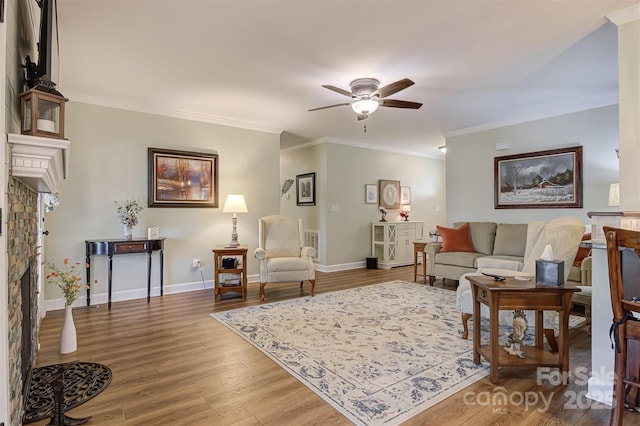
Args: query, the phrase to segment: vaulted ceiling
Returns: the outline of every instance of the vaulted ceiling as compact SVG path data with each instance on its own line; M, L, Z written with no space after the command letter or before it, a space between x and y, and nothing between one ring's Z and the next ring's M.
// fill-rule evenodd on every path
M446 135L617 103L617 28L604 17L639 0L475 0L419 1L245 0L225 1L203 0L58 0L59 52L58 87L65 96L73 100L273 132L283 132L283 147L315 140L325 140L393 150L436 157ZM350 101L346 97L320 86L328 84L349 90L350 80L363 77L377 78L382 86L406 77L416 84L390 97L424 104L419 110L382 108L361 122L348 106L308 112L312 108Z

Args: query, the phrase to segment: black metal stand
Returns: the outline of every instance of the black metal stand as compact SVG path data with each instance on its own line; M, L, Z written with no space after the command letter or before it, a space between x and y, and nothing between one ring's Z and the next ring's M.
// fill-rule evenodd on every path
M73 418L64 414L64 388L63 379L65 367L74 363L69 363L62 368L59 374L56 375L52 382L52 386L54 399L54 413L50 421L46 426L71 426L80 425L88 422L91 416L80 418Z

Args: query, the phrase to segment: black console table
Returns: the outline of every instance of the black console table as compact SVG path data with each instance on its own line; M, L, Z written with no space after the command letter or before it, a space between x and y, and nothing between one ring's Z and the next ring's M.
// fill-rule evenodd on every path
M87 280L87 306L90 306L91 261L91 255L108 255L108 308L111 309L112 287L112 278L113 256L116 255L140 253L147 253L147 302L150 303L151 283L152 251L160 250L160 295L163 296L163 262L164 238L154 239L134 238L130 240L119 239L86 240L86 262L87 266L86 270Z

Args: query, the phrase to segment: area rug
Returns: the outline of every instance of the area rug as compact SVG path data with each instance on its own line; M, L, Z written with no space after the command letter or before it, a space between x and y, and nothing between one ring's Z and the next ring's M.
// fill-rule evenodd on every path
M474 365L472 357L472 341L458 338L459 314L455 307L455 292L402 281L395 281L363 287L217 313L212 316L255 346L357 425L396 425L440 401L488 374L487 365Z
M35 368L31 372L28 394L25 400L25 411L23 423L29 423L52 417L54 410L54 401L52 385L53 380L58 376L63 368L64 403L63 408L65 412L86 402L100 393L112 382L112 372L108 367L101 364L85 362L75 362L64 364L57 364Z
M459 339L461 324L460 315L455 306L455 292L403 281L379 284L211 314L214 318L245 339L308 387L356 425L397 425L487 375L488 363L477 365L473 363L472 340ZM501 341L510 333L509 327L500 328ZM528 332L526 343L533 344L533 332ZM488 330L488 324L484 324L482 330ZM482 339L489 339L486 331Z

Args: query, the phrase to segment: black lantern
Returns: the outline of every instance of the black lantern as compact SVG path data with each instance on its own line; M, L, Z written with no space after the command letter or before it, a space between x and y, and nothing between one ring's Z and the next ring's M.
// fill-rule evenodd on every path
M68 100L60 93L55 89L55 83L51 82L45 75L37 79L34 87L20 94L21 104L21 133L26 135L64 139L65 104Z

